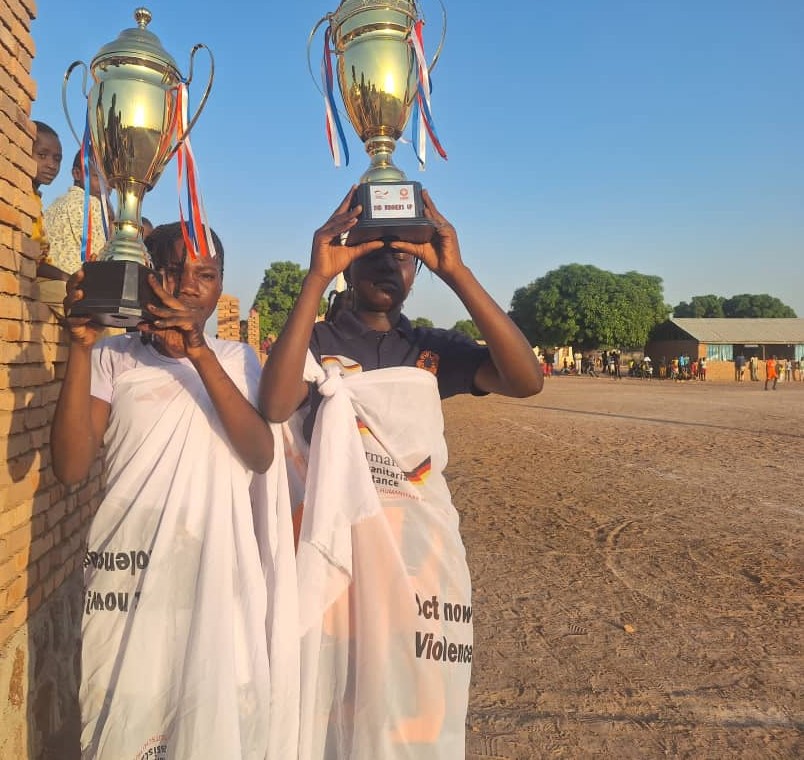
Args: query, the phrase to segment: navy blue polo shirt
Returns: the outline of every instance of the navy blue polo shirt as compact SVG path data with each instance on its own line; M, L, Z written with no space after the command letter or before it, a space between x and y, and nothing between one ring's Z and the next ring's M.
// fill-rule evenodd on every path
M402 314L396 326L386 333L369 329L351 310L341 310L333 322L315 323L309 349L320 365L325 358L335 358L344 366L346 373L401 366L419 367L434 374L437 380L440 397L445 398L462 393L486 395L474 386L474 377L479 366L489 355L488 349L459 331L422 327L413 328L409 320ZM320 402L318 391L314 387L311 396L312 409L305 425L305 435L309 440L315 413Z

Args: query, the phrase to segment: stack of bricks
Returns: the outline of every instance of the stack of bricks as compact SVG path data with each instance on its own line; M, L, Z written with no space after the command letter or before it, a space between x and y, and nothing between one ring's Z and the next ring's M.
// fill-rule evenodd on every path
M247 321L247 342L259 356L261 351L260 340L260 329L259 314L255 309L251 309Z
M240 314L239 299L225 294L220 297L217 308L217 337L221 339L227 340L240 341Z
M31 121L31 107L37 90L30 73L35 48L30 27L36 11L34 0L6 0L0 6L0 452L0 706L0 757L46 757L49 746L62 746L58 758L75 756L65 736L75 736L78 674L78 642L82 603L81 574L86 528L101 496L100 464L96 463L88 480L69 490L57 482L50 467L49 430L68 351L61 328L47 306L32 299L39 246L29 238L39 206L31 191L35 167L31 152L35 128Z

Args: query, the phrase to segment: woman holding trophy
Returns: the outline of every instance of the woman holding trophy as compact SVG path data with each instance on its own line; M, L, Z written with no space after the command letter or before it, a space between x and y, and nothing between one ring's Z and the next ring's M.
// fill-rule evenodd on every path
M307 464L297 559L302 645L300 759L346 760L370 757L453 760L464 756L464 732L472 656L471 585L455 509L442 473L447 459L440 399L459 393L531 396L542 389L541 369L528 342L462 262L456 231L423 191L424 214L435 229L431 240L423 243L375 240L350 246L341 244L342 236L356 226L362 207L353 203L354 187L329 219L314 235L310 266L299 297L265 367L260 390L260 406L271 421L291 420L285 432ZM401 309L421 264L442 279L462 301L487 341L483 347L454 331L412 327ZM318 305L331 280L343 271L352 295L353 307L342 310L332 322L314 323Z
M52 465L58 479L70 485L87 477L103 447L105 494L89 529L82 624L81 747L85 760L121 760L125 758L216 760L288 760L296 755L298 712L298 649L296 591L292 530L281 444L256 408L261 364L245 343L213 339L203 332L222 292L223 247L207 223L187 136L207 100L214 67L194 116L188 120L187 98L197 44L190 55L190 73L186 77L149 27L151 12L140 7L134 12L137 24L100 49L88 69L93 83L86 97L85 149L91 149L100 173L119 199L113 233L97 261L88 261L68 280L65 312L71 347L51 430ZM143 242L142 201L176 153L180 179L188 184L188 219L156 228ZM99 341L106 324L133 326L137 330ZM63 95L71 72L84 63L75 61L64 76Z
M205 337L203 329L221 294L223 249L215 234L216 257L189 256L179 223L157 227L147 241L160 278L152 275L150 284L161 304L148 307L154 319L133 332L98 341L104 327L85 316L71 316L72 307L82 299L83 270L69 278L65 303L71 344L65 377L52 425L51 444L54 471L63 483L73 484L85 479L103 443L106 480L105 496L90 526L85 570L85 595L82 628L82 757L99 760L141 757L164 758L282 760L295 754L296 691L298 646L293 636L282 633L296 616L292 536L283 461L274 464L274 435L255 407L260 368L255 354L246 344Z

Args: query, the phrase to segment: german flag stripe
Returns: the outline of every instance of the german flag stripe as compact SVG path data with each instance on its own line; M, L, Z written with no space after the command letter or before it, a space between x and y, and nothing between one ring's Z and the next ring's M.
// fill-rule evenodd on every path
M407 479L411 482L418 485L422 484L428 477L432 468L431 459L429 456L410 472L405 472Z

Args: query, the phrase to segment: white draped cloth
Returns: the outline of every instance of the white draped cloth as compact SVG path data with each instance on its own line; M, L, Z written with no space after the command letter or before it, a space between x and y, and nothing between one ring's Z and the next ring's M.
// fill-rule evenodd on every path
M197 372L187 360L171 360L140 344L139 337L124 335L102 342L93 355L93 393L112 404L106 440L107 491L89 532L85 574L81 690L83 760L284 760L295 757L298 721L298 614L293 543L281 431L274 428L275 458L267 474L258 476L246 468L233 450ZM255 401L260 368L254 354L242 344L207 339L226 371L249 400Z
M316 417L310 448L297 557L302 638L300 760L456 760L464 757L465 727L472 654L471 584L457 518L443 474L447 459L440 400L434 375L413 367L381 369L342 377L337 362L328 362L326 374L309 353L304 377L316 381L323 398Z

